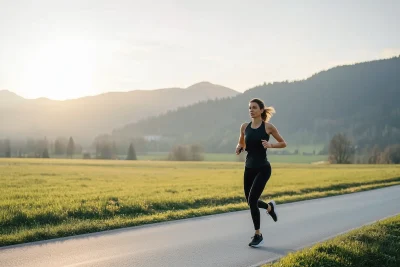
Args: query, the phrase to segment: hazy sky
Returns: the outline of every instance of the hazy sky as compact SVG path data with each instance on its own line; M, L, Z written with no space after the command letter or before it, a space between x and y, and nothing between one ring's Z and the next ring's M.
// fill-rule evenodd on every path
M321 0L294 1L242 0L131 1L40 0L30 1L0 0L0 89L7 89L27 98L46 97L54 99L63 99L97 94L108 91L127 91L137 89L153 89L171 87L187 87L197 82L208 81L242 91L264 82L300 79L308 77L312 74L335 65L384 58L400 54L400 1L368 0L325 1Z

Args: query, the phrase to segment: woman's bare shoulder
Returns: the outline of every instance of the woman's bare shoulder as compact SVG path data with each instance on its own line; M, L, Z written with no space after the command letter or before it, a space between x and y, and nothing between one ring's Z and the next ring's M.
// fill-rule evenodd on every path
M271 134L276 128L273 124L269 122L265 122L265 129L268 134Z
M242 123L241 126L241 131L243 132L248 125L250 123L246 122L244 123Z

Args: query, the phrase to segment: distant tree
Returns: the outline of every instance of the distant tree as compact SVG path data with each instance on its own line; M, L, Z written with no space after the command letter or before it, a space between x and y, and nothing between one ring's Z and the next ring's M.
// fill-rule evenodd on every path
M25 150L27 154L34 155L36 150L36 140L35 140L32 138L28 138L26 141L25 149L23 150Z
M380 161L381 163L392 164L399 164L400 162L400 144L394 144L396 145L391 145L386 147L382 154Z
M178 145L173 147L171 152L169 153L168 160L185 161L200 161L204 160L203 152L203 148L199 145Z
M6 139L4 143L4 147L5 153L4 153L6 158L10 158L11 156L11 147L10 140Z
M96 151L96 158L101 159L112 159L116 158L117 152L117 145L115 141L114 140L113 136L107 134L105 135L100 135L96 137L93 143L95 147Z
M112 154L115 156L118 154L117 145L115 141L113 141L112 144Z
M74 146L74 152L77 154L81 154L83 150L82 145L81 145L77 143L75 143Z
M110 142L108 142L104 141L100 146L100 158L103 159L112 159L114 154L113 151L113 144Z
M59 155L60 153L60 142L57 138L54 143L54 154Z
M48 142L46 137L43 139L38 139L35 144L35 148L34 150L36 157L40 158L41 157L42 157L43 152L47 147L48 149Z
M380 162L380 159L381 153L380 149L378 145L375 145L370 152L368 156L368 163L371 164L376 164Z
M70 137L68 144L66 154L67 152L67 157L68 157L72 158L74 154L75 150L75 146L74 141L72 137Z
M126 151L126 147L128 147L132 143L133 146L137 155L140 154L144 154L147 152L148 148L151 144L152 143L154 143L154 147L153 151L157 151L157 145L158 141L146 141L146 139L142 137L134 137L136 138L131 138L123 140L118 140L118 152L122 154L127 152Z
M4 144L3 140L0 140L0 157L4 157L5 153Z
M55 154L55 146L54 142L50 141L49 144L48 149L50 154Z
M191 145L189 149L190 149L190 160L196 161L200 161L204 160L203 151L203 147L197 144L193 144L195 145Z
M42 158L50 158L48 148L45 148L42 154Z
M333 163L342 164L346 164L351 163L352 157L354 156L355 152L354 146L352 144L345 134L339 133L335 135L334 135L330 142L329 151L330 161Z
M137 158L135 150L132 143L131 143L128 150L128 154L126 159L129 160L137 160Z
M60 137L56 139L54 145L54 154L59 155L65 155L67 151L67 146L68 142L66 138L64 138Z
M173 147L171 152L169 153L168 158L169 160L178 161L185 161L189 160L189 152L185 145L177 145Z
M95 148L96 146L96 158L100 158L101 154L101 148L100 141L96 141Z
M83 159L91 159L91 154L88 152L84 152L83 155Z

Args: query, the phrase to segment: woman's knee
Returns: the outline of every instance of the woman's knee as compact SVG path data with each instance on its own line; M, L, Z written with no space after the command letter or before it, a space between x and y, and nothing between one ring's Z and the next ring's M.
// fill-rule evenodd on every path
M258 208L258 199L253 198L249 198L248 204L250 207L251 208Z

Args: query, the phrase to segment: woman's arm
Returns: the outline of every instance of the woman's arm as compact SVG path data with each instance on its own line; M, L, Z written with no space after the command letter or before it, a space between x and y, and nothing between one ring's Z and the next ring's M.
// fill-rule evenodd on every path
M243 149L244 151L245 147L244 132L245 127L246 129L247 123L243 123L240 128L240 134L238 143L236 147L236 154L241 154L239 153L243 150L240 149Z
M283 138L280 134L278 130L274 125L270 123L266 123L266 132L274 137L277 142L273 144L266 141L267 140L262 140L262 141L264 148L285 148L287 145L286 141Z

